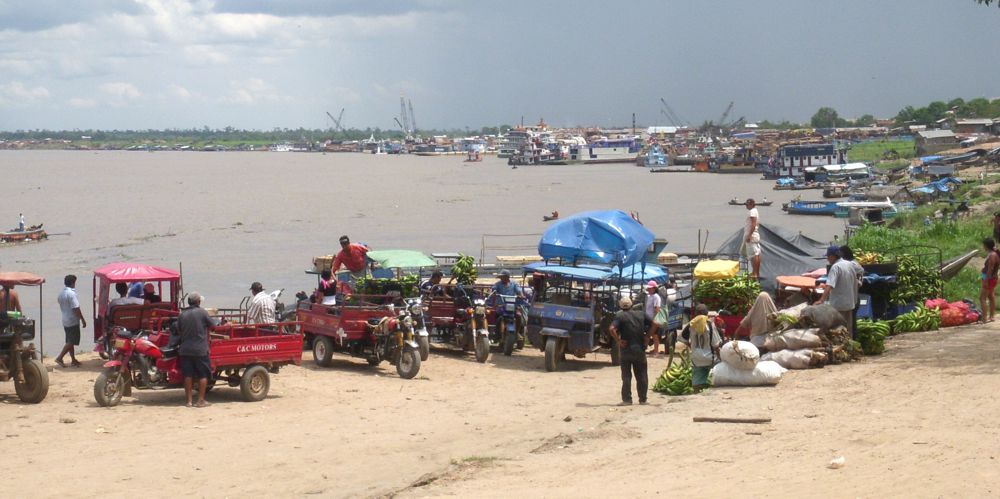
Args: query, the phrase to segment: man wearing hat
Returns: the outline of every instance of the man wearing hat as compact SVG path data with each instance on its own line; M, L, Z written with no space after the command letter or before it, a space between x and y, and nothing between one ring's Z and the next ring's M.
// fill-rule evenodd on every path
M276 306L275 301L269 293L265 292L261 282L253 282L250 288L250 291L253 298L247 312L247 324L270 324L276 322L275 315Z
M523 298L525 297L521 287L515 282L511 281L511 274L508 270L504 269L500 271L498 276L499 280L493 285L493 292L497 295L517 296Z
M615 316L610 327L610 334L621 348L620 363L622 383L621 393L622 405L632 405L631 382L634 373L636 380L636 387L640 404L646 404L648 385L647 361L645 352L646 340L643 311L637 310L632 310L632 301L628 296L620 298L618 303L620 310Z
M653 323L662 306L662 299L658 292L658 285L655 281L651 280L646 283L646 294L644 310L645 320L645 327L648 332L646 336L650 336L654 346L651 354L656 355L659 353L660 338L658 333L652 329Z
M336 256L332 264L331 271L334 275L343 266L352 273L352 279L360 279L366 277L366 255L369 250L367 246L351 243L348 236L342 235L339 240L341 246L341 250Z
M826 277L826 282L819 287L824 291L816 304L827 303L842 315L853 338L854 334L853 327L853 315L858 296L856 283L858 276L852 264L848 261L841 258L840 247L833 245L826 250L827 260L831 265Z

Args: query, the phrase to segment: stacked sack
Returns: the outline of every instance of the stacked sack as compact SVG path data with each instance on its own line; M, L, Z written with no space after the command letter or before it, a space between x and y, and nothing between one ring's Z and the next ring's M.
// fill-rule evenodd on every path
M750 342L742 341L731 341L724 344L720 350L720 356L722 361L714 366L711 371L712 386L756 386L777 385L786 369L774 361L760 360L760 354L758 348Z
M930 299L925 301L925 307L929 309L937 309L940 314L941 321L940 323L942 327L950 327L974 323L980 319L980 315L967 301L958 301L951 303L944 299Z

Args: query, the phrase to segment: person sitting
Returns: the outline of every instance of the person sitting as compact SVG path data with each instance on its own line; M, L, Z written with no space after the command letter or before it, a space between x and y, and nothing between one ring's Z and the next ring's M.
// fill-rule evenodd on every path
M17 292L10 287L4 285L0 291L0 307L2 307L4 311L13 311L22 312L20 301Z
M147 303L153 304L162 302L160 295L156 294L156 289L153 283L146 282L143 287L143 297Z
M250 287L250 291L253 298L247 310L247 324L271 324L276 322L275 311L276 313L276 303L269 293L265 292L261 282L253 282Z
M141 298L128 296L129 286L124 282L119 282L115 284L115 289L119 296L120 297L112 299L109 303L109 316L110 314L111 308L121 305L127 305L131 304L136 305L141 305L146 302Z
M523 298L525 297L521 288L517 283L511 281L511 272L505 269L499 273L499 279L492 287L493 292L497 295L517 296Z
M326 269L321 272L321 274L318 287L315 293L318 302L324 305L336 305L336 296L339 290L338 281L334 278L333 278L331 270Z
M430 297L450 297L450 295L445 288L440 284L443 277L443 272L439 270L435 270L427 281L424 281L420 286L420 290L421 294Z

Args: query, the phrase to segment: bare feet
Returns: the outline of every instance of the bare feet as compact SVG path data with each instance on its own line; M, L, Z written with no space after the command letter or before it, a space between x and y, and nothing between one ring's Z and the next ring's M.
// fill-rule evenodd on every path
M205 401L199 401L195 406L199 408L203 408L208 406L211 404Z

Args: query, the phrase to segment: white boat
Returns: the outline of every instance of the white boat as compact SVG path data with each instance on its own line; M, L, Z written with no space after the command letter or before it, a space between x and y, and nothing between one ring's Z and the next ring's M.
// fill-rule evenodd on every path
M589 163L635 163L641 148L637 139L633 137L618 139L603 139L591 142L585 145L570 147L570 162Z

